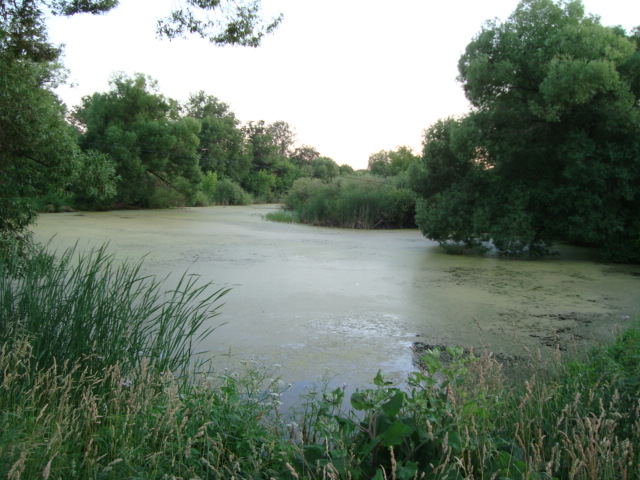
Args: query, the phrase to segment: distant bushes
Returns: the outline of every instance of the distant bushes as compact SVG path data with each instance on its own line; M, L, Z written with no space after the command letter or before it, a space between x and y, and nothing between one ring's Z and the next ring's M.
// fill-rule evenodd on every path
M292 211L300 222L316 225L349 228L415 228L414 218L415 212L415 195L411 190L398 185L391 181L369 176L360 176L356 177L338 177L328 184L318 179L303 178L296 180L284 201L284 209Z
M212 198L213 203L219 205L247 205L252 203L253 199L251 195L244 190L242 188L238 183L228 179L222 179L217 182Z

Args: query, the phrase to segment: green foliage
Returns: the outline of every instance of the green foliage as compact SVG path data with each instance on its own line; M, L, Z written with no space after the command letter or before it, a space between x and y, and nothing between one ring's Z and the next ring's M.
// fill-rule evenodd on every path
M302 145L294 150L293 154L291 156L291 160L296 166L302 167L310 165L311 161L315 160L321 156L319 152L313 147L306 145Z
M179 118L177 103L158 94L156 82L138 73L133 79L120 74L111 79L111 92L94 94L84 98L82 106L77 109L74 116L82 127L81 144L83 148L96 150L108 155L116 165L116 170L121 180L118 184L117 201L129 205L149 206L160 203L152 197L159 195L166 200L179 191L184 203L194 194L200 181L201 173L196 152L199 142L200 122L192 117ZM157 190L157 185L165 190ZM171 193L167 189L176 191Z
M425 134L422 167L413 187L422 198L418 209L418 224L426 236L444 243L457 242L471 246L491 240L502 253L535 256L548 252L551 241L562 240L597 247L605 259L617 261L639 261L640 222L634 212L640 209L640 165L639 159L640 110L634 89L637 82L637 39L616 28L603 27L595 17L585 16L580 1L523 0L505 23L489 22L468 46L459 63L460 77L467 97L475 108L468 116L436 122Z
M296 181L284 200L285 208L294 212L299 221L316 225L333 226L348 228L411 228L415 226L413 220L415 213L415 194L409 189L397 187L392 183L365 177L340 177L328 184L319 179L302 178Z
M494 448L489 439L478 436L470 437L468 428L474 416L482 424L482 415L488 415L497 400L481 392L471 403L467 403L466 392L460 388L467 378L470 364L476 359L463 354L462 348L447 347L450 363L443 363L439 348L428 352L422 359L426 370L410 374L408 381L408 390L401 390L385 380L381 371L374 380L375 387L356 391L350 398L350 410L344 412L344 388L337 388L317 399L311 409L309 437L321 438L320 442L306 443L298 464L301 469L317 475L329 464L338 471L341 477L380 479L390 477L404 479L420 478L426 474L430 478L461 478L465 471L482 468L482 464L494 456Z
M245 184L251 193L258 196L268 195L274 187L276 183L276 177L275 175L264 170L260 170L249 175L245 182Z
M95 373L106 365L118 365L124 376L135 369L145 358L161 371L178 372L189 365L194 342L211 333L211 327L204 327L218 313L214 305L227 291L223 289L210 293L211 284L198 285L197 276L184 274L173 290L163 291L162 282L141 274L141 264L128 264L116 265L104 247L87 254L76 255L74 250L68 250L55 259L45 252L37 252L25 262L10 255L3 257L0 263L0 343L10 345L13 339L28 338L34 361L33 366L45 369L56 364L82 362Z
M213 198L214 203L218 205L247 205L252 203L253 199L251 195L242 189L240 185L228 179L222 179L218 181Z
M283 223L298 223L299 221L295 213L287 211L277 211L275 212L270 212L265 215L265 218L270 221L278 222Z
M207 202L211 201L215 193L217 187L218 181L218 177L216 172L207 171L203 176L201 184L201 189L207 198Z
M553 358L532 360L532 376L521 381L508 381L500 374L501 366L486 356L476 357L458 347L434 348L421 357L423 370L409 374L406 388L395 387L378 372L373 388L357 389L351 396L347 411L343 387L308 394L304 422L300 424L302 443L296 465L298 470L310 478L323 478L332 471L342 478L382 479L387 478L474 478L481 479L508 478L637 479L640 403L638 394L640 331L637 324L620 336L612 346L595 348L586 362ZM620 361L620 352L628 356L626 361Z
M160 36L164 36L170 39L177 38L183 38L188 34L196 34L212 43L219 45L237 45L255 47L259 46L264 36L273 32L279 25L283 18L282 14L265 24L260 14L260 0L249 0L241 2L235 2L216 0L187 0L187 6L173 10L169 16L158 21L157 31ZM204 18L196 8L203 10L205 14L214 13L214 19L207 14Z
M62 197L71 187L78 192L79 199L99 203L107 199L112 195L114 187L114 172L107 159L92 152L82 153L77 145L75 131L65 120L66 110L49 88L54 86L60 71L60 66L45 60L26 57L12 58L11 49L0 51L0 162L0 244L17 240L26 241L29 235L27 229L34 220L38 203L34 201L35 197L52 193ZM6 25L0 24L0 38L3 34Z
M419 157L415 155L409 147L405 146L400 146L394 151L387 151L383 150L374 154L370 155L368 163L368 170L374 175L386 177L399 175L408 170L410 166L418 161Z
M314 178L317 178L327 182L338 176L340 173L340 169L335 161L327 157L320 157L311 161L310 165L312 169Z

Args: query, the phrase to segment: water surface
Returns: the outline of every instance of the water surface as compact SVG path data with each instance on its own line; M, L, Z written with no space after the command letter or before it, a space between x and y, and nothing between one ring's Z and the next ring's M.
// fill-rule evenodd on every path
M216 324L222 324L203 346L218 356L220 366L239 358L254 358L264 364L281 364L283 379L298 386L329 372L335 382L361 386L369 384L380 368L392 379L401 380L412 367L412 347L416 340L430 345L458 345L480 347L508 355L521 355L523 348L581 348L589 342L610 339L613 333L640 313L640 266L598 264L588 250L560 247L561 255L545 261L518 261L484 257L444 255L436 244L427 240L416 230L368 231L323 228L267 222L262 216L277 207L259 205L247 207L225 207L48 214L40 216L34 231L37 239L58 250L76 244L83 250L109 242L109 250L121 258L139 259L145 256L144 272L175 278L187 270L221 286L232 286Z

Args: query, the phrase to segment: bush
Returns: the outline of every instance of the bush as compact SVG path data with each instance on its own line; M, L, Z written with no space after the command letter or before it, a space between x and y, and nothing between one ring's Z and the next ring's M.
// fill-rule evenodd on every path
M251 195L244 191L240 185L233 181L228 179L222 179L217 182L215 189L215 192L213 196L214 203L218 205L247 205L252 203L252 199Z
M636 325L617 339L613 346L596 348L585 362L557 357L531 359L531 376L522 381L509 381L502 372L502 365L488 356L476 357L460 348L446 347L446 356L437 347L421 357L423 369L408 376L408 388L393 387L379 372L374 381L375 387L356 391L351 397L349 411L345 410L344 388L311 393L299 433L303 440L296 463L298 470L311 478L326 478L331 471L339 478L400 479L426 478L521 479L640 479L640 473L640 361L640 325Z

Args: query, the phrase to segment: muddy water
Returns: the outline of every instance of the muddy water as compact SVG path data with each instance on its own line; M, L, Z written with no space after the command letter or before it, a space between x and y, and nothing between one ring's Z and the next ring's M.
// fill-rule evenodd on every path
M584 249L560 248L561 256L538 262L500 260L495 258L446 255L417 231L363 231L332 229L267 222L263 217L273 206L217 207L155 211L122 211L41 215L35 229L36 238L58 249L77 243L81 250L109 242L109 249L119 257L137 259L145 255L145 272L176 277L187 270L223 286L233 286L216 324L222 324L203 346L217 355L221 366L241 358L254 358L265 364L282 364L282 378L298 387L327 373L338 383L362 386L368 384L380 368L392 379L401 380L412 367L414 341L432 345L457 345L481 347L506 355L521 355L523 348L583 347L588 342L609 339L615 331L640 313L640 267L599 264Z

